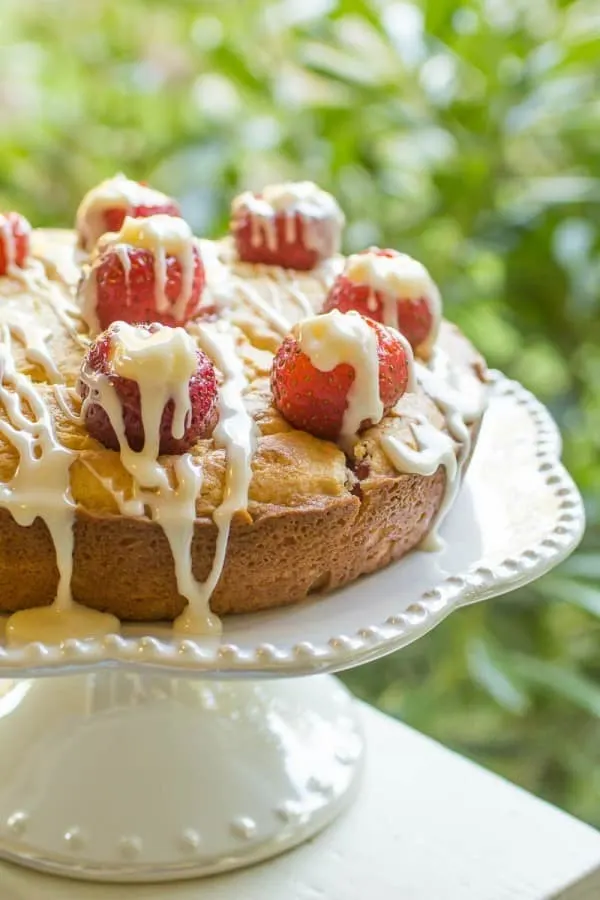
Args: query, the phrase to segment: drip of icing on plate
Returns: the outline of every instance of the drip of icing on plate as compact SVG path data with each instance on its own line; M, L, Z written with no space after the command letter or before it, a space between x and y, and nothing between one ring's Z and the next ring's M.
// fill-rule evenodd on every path
M285 239L287 243L294 243L298 238L298 222L302 223L303 242L307 248L319 252L327 249L320 224L326 218L331 220L336 226L340 234L345 222L345 218L335 198L311 182L291 182L266 186L259 195L247 191L235 198L232 205L233 214L248 213L251 218L251 242L253 246L266 245L271 252L277 249L277 234L275 220L276 215L283 215L285 223Z
M387 256L374 252L366 252L349 256L344 269L344 276L354 283L367 285L371 289L370 308L372 312L378 307L373 293L378 292L382 299L384 324L399 329L397 299L414 301L425 299L432 314L433 326L427 343L430 348L435 342L441 321L442 305L439 291L424 265L407 254Z
M91 248L106 230L104 216L107 210L120 209L127 215L137 206L153 207L162 206L171 202L166 195L147 186L129 179L124 174L118 174L104 181L90 190L83 198L76 215L76 226L78 233L83 237L85 245Z
M6 420L0 420L0 433L18 451L19 459L16 471L10 481L0 486L0 507L8 510L19 526L30 527L39 516L44 522L54 543L59 577L56 598L50 606L18 611L9 618L6 631L8 640L18 642L47 638L61 640L66 638L105 634L120 629L117 618L74 604L71 593L71 579L73 563L75 506L70 489L70 468L77 455L58 442L50 409L38 387L26 376L17 371L13 354L9 329L4 324L0 329L0 401L6 413Z
M227 467L222 501L213 514L213 520L217 527L217 542L211 571L206 581L198 586L197 596L189 602L187 609L174 623L175 630L196 634L209 607L210 598L223 570L231 526L234 515L247 509L250 482L252 477L252 459L256 445L257 429L254 421L245 408L243 393L247 385L242 362L237 353L233 338L228 331L224 322L213 327L197 325L194 333L201 348L213 361L224 377L219 393L219 419L213 434L215 444L226 449Z
M179 593L188 601L188 608L174 626L179 630L197 634L214 633L220 631L220 621L210 611L210 599L223 569L231 522L237 511L246 509L255 441L254 423L244 407L243 393L246 383L241 360L237 356L232 339L224 329L196 325L193 337L182 329L165 328L145 335L123 322L116 329L117 347L113 363L118 374L136 380L139 386L142 418L146 442L142 451L132 451L127 442L120 401L108 377L83 368L82 379L91 390L82 407L81 417L85 418L86 403L99 402L106 411L119 442L122 463L134 480L133 499L127 499L113 492L122 513L129 515L149 509L153 520L162 527L171 549ZM204 582L196 581L192 569L192 542L196 517L196 501L202 485L202 471L189 452L175 459L173 470L176 484L172 484L158 458L159 425L164 407L171 398L175 404L173 428L175 437L182 436L189 407L188 383L196 367L197 344L211 357L224 376L219 391L219 420L213 436L216 444L227 451L227 472L222 502L212 516L218 530L217 544L211 572Z

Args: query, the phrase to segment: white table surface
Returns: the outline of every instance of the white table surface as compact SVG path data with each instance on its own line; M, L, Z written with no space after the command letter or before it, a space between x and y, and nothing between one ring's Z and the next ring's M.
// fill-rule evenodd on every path
M366 773L360 796L350 811L323 834L298 849L255 868L202 881L150 886L96 885L67 881L0 864L0 900L540 900L557 897L567 900L591 900L600 898L600 833L469 762L401 724L365 707L363 712L369 750Z

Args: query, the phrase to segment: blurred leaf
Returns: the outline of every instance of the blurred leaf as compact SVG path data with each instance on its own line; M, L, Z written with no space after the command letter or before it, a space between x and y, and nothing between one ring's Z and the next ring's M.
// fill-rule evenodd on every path
M482 639L478 638L470 642L467 648L467 655L469 670L474 680L487 690L494 700L506 709L515 714L523 714L529 708L529 700L526 694L503 665L501 656L493 651L489 643Z
M566 699L596 717L600 717L600 686L580 675L576 672L558 664L535 658L514 655L511 659L511 670L529 683Z

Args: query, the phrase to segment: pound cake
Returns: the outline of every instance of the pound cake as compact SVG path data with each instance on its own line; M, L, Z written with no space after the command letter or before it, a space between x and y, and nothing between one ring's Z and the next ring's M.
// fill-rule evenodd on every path
M436 549L438 526L452 503L471 454L487 399L484 361L457 329L443 319L440 293L423 264L398 250L373 247L345 258L340 251L344 217L334 197L308 182L273 185L240 195L232 202L230 235L218 241L195 238L172 198L120 175L91 189L79 207L74 230L33 230L18 213L0 214L0 610L11 614L6 631L11 640L103 634L117 629L120 620L170 620L178 630L200 634L218 630L221 616L300 602L312 593L332 590L390 563L415 548Z

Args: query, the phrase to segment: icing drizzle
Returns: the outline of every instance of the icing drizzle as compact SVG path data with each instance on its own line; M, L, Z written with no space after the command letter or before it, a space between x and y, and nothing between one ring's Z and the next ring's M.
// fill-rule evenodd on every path
M57 439L51 413L39 390L28 377L17 371L12 351L10 332L5 324L0 329L0 398L8 420L0 420L0 433L18 451L19 459L16 471L10 481L0 486L0 507L8 510L21 527L30 527L39 516L46 524L55 548L59 579L55 601L49 608L24 610L11 615L7 627L7 637L13 640L35 639L48 634L48 628L56 638L109 632L119 628L118 622L114 617L79 607L73 603L71 592L74 542L73 531L75 508L70 486L70 468L77 454L62 445ZM25 414L24 405L31 415Z
M443 350L437 347L429 366L416 361L415 368L416 378L426 395L433 401L444 416L447 432L437 428L430 422L422 417L413 417L409 426L418 449L413 449L392 435L384 434L381 439L381 446L389 460L400 472L427 475L433 475L441 465L445 468L446 482L442 502L428 533L420 545L423 550L438 550L444 545L438 535L439 527L450 508L456 495L464 466L469 457L471 448L471 437L468 425L478 418L485 406L484 386L474 391L473 376L454 365Z
M192 291L194 278L196 241L188 224L181 218L164 214L158 214L144 218L126 217L118 233L104 235L98 246L99 254L85 273L79 290L83 297L82 315L92 333L98 333L100 328L96 311L97 295L95 268L103 251L111 248L117 253L127 281L131 266L128 249L132 247L149 251L152 255L154 263L155 302L158 315L168 313L178 320L183 320ZM167 270L167 256L174 256L180 263L182 275L181 288L176 302L172 304L166 296Z
M341 364L352 365L355 373L354 380L348 392L347 405L343 419L341 435L342 440L355 434L363 421L379 422L383 418L384 409L379 390L379 368L377 334L358 313L350 312L343 314L336 309L326 314L305 319L295 326L294 333L301 349L308 357L315 368L327 373Z
M198 620L206 614L211 596L223 570L231 525L235 512L246 510L252 471L251 462L256 445L257 429L253 419L244 407L243 392L247 384L242 362L236 351L233 339L224 324L220 323L213 328L197 325L195 332L199 345L223 374L223 382L219 394L219 420L213 434L215 444L224 448L227 456L227 467L222 501L213 514L213 520L218 530L217 543L211 571L206 581L198 589L193 601L189 598L188 608L175 624L176 629L188 632L198 630Z
M242 362L236 352L232 337L224 327L195 325L193 336L182 329L161 329L154 333L144 333L124 323L118 323L116 334L124 349L116 353L115 366L118 373L136 380L139 384L142 416L146 441L142 451L132 451L127 441L120 400L108 378L84 366L81 377L91 390L83 403L81 416L84 420L87 405L97 401L104 407L119 441L122 463L133 479L133 502L115 494L121 513L143 515L148 508L152 519L163 528L173 556L178 591L188 602L188 608L176 625L178 629L198 634L220 631L220 622L210 611L210 599L223 569L231 522L235 513L247 507L252 457L255 445L255 424L244 407L243 392L246 385ZM208 578L203 583L195 580L192 570L192 544L196 515L196 501L202 485L202 471L189 452L177 458L173 468L176 484L172 484L158 459L159 426L164 406L173 397L175 404L173 428L179 423L181 436L189 408L188 383L196 365L197 343L211 358L224 376L218 398L219 418L213 437L216 444L225 448L227 455L227 469L222 502L212 516L218 530L216 551Z

